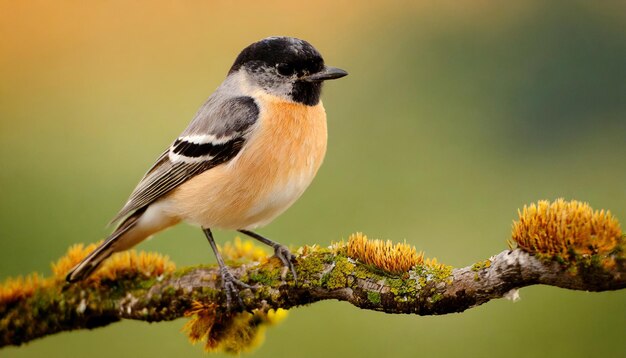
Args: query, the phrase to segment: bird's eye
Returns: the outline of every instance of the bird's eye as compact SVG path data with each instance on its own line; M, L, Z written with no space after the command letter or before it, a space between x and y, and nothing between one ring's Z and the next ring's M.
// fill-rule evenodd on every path
M294 69L292 65L284 63L281 63L276 65L277 70L279 73L280 74L284 76L289 76L293 75L294 71Z

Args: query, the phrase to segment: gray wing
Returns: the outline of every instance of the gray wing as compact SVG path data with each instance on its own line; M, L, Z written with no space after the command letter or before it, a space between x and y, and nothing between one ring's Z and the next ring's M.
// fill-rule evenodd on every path
M214 95L202 106L188 127L158 159L151 169L146 173L133 192L125 205L111 222L115 222L140 209L144 208L188 180L201 173L235 158L245 144L248 132L259 117L259 109L253 98L245 96L238 97L222 98L218 95Z

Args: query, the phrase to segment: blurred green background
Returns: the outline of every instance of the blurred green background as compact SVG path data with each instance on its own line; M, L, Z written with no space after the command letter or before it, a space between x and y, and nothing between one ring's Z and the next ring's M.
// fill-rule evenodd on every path
M538 199L573 198L589 202L595 208L607 208L626 223L626 4L622 1L575 1L373 2L320 0L310 4L287 1L99 1L0 1L0 279L33 271L49 273L49 265L73 243L98 241L110 232L104 225L117 212L145 170L186 125L205 98L219 85L238 52L250 43L269 35L290 35L311 41L331 64L349 70L349 77L326 85L324 99L329 119L329 145L326 161L310 189L288 212L260 232L292 246L311 244L327 245L358 230L376 238L408 241L443 262L460 267L504 250L517 209ZM494 354L512 357L625 357L626 292L587 293L537 286L521 290L521 302L498 300L460 314L435 317L397 316L361 310L344 303L324 302L292 310L286 322L268 330L265 344L251 354L258 357L381 356L481 357ZM163 323L123 322L96 330L57 334L19 347L0 350L1 357L204 357L202 348L191 346L180 330L185 320ZM181 267L215 260L200 230L181 224L138 247L167 254ZM217 232L219 242L233 239L234 232Z

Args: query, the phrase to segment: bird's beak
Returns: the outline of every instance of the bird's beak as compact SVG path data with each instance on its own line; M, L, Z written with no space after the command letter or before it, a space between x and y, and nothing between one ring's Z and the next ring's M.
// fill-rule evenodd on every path
M346 71L335 67L325 66L321 71L302 78L302 80L309 82L319 82L327 80L337 79L349 75Z

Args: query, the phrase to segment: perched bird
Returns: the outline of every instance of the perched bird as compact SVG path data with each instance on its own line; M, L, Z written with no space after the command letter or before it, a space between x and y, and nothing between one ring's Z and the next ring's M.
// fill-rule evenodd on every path
M321 54L308 42L291 37L269 37L247 47L238 55L225 80L200 108L191 122L178 138L162 153L141 180L122 209L112 221L120 223L115 231L98 247L68 273L66 281L73 282L85 279L111 254L131 248L151 235L182 221L201 227L205 234L217 259L228 305L230 306L233 294L241 303L237 287L251 287L234 278L220 255L211 232L212 228L237 230L272 247L277 257L290 269L296 280L296 274L292 262L294 257L286 247L251 231L269 223L294 203L311 183L324 158L327 141L326 113L320 98L323 81L346 77L347 71L325 65Z

